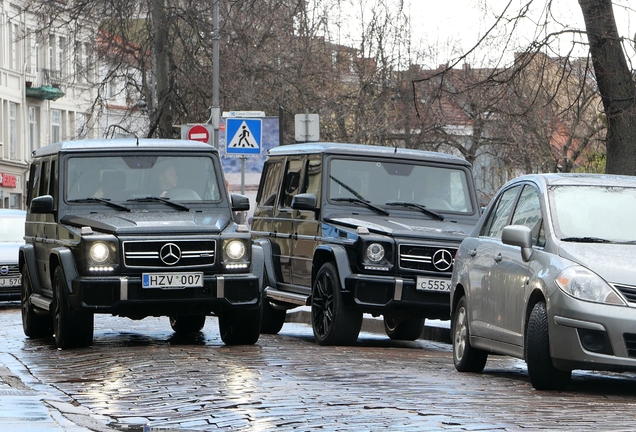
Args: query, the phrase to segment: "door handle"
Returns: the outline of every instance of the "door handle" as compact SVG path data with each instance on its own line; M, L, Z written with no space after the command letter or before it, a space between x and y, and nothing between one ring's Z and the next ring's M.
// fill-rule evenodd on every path
M498 263L502 261L502 256L500 252L498 255L494 257L494 261Z

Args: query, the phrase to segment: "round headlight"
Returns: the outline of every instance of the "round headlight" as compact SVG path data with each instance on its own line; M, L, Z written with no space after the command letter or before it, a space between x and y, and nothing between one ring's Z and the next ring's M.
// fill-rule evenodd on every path
M90 257L94 262L98 263L102 263L106 261L109 257L109 249L107 245L101 242L97 242L92 245L89 252L90 253Z
M373 243L366 247L366 255L369 260L374 263L378 263L384 258L385 254L385 249L381 244L377 243Z
M243 242L237 240L233 240L226 244L225 248L226 254L230 259L237 260L242 258L245 254L245 246Z

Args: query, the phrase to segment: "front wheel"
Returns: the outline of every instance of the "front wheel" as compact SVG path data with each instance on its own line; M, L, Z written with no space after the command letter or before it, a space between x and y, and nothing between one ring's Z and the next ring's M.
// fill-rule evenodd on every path
M394 318L384 316L384 325L385 331L388 337L393 340L414 341L420 338L424 327L425 320L422 318L408 319L400 321Z
M254 345L258 340L260 335L261 319L261 308L247 311L224 311L218 315L219 328L222 341L227 345Z
M22 271L21 296L21 310L23 329L26 336L32 338L43 338L51 336L53 333L53 323L51 317L48 315L38 315L33 307L30 303L30 298L33 293L33 290L28 272L27 264L24 264Z
M477 373L482 372L487 361L488 352L474 348L470 344L470 333L468 323L468 319L466 301L466 296L461 297L455 310L452 322L453 348L453 359L456 370L460 372L473 372Z
M203 329L206 320L206 316L202 314L198 315L189 315L169 316L170 324L173 330L177 333L183 334L194 333L198 332Z
M547 312L545 302L541 301L534 305L529 318L528 323L526 337L526 361L531 383L536 390L560 390L565 388L571 377L571 371L554 368L550 354L550 349Z
M336 269L333 263L329 262L323 265L318 272L313 287L311 313L313 333L316 340L320 345L351 345L357 340L362 324L362 312L355 308L346 306L342 297L341 287Z
M58 266L55 270L53 283L55 292L54 311L54 325L55 341L56 347L62 349L84 347L88 346L92 343L94 327L94 317L92 313L82 312L78 312L73 310L68 299L64 274L62 268Z
M282 328L284 324L286 316L286 309L275 309L270 303L265 293L265 289L268 285L268 276L266 270L263 273L263 278L262 309L261 334L278 334Z

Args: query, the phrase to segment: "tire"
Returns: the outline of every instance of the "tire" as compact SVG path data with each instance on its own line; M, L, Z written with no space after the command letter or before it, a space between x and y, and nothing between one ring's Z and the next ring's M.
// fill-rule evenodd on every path
M53 333L53 323L52 318L48 315L39 315L35 312L35 308L29 302L30 297L33 293L33 289L31 283L27 266L25 263L22 269L21 298L21 310L23 329L26 336L30 338L43 338L51 336Z
M392 318L387 318L385 315L384 320L384 325L385 331L388 337L393 340L414 341L421 337L424 326L424 318L409 319L399 322Z
M284 325L286 314L286 310L276 309L272 306L265 294L264 289L263 290L262 299L262 309L261 334L278 334ZM263 273L263 289L268 286L267 282L268 278L266 271L265 270Z
M362 312L355 308L346 306L342 297L341 287L336 269L333 263L329 262L323 265L318 272L313 287L311 313L312 325L314 336L319 345L350 345L356 342L362 325Z
M470 345L470 333L468 323L466 300L466 296L462 296L459 301L453 316L451 333L453 341L453 359L456 370L460 372L469 372L478 373L482 372L487 361L488 353L482 350L474 348Z
M198 315L189 315L169 316L170 324L173 330L177 333L183 334L194 333L198 332L202 330L205 324L206 316L202 314Z
M56 347L61 349L85 347L90 346L93 340L94 318L92 313L74 311L70 304L65 284L65 278L62 268L59 266L55 269L53 282L55 299L54 302L54 317L53 321L54 325L55 341Z
M234 345L253 345L258 341L260 334L261 320L262 310L260 309L245 311L226 311L218 315L218 320L221 338L225 345L233 346Z
M538 390L560 390L566 387L571 377L571 371L561 370L554 367L550 353L550 349L548 323L548 317L545 302L541 301L533 306L528 322L526 337L526 345L525 349L528 372L532 386Z

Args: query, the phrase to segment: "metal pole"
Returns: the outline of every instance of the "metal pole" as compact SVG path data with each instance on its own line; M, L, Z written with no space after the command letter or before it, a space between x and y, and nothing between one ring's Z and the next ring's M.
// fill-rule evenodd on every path
M214 31L213 40L213 96L211 117L213 128L213 144L215 148L219 148L220 109L219 100L219 46L220 42L219 13L219 4L221 0L215 0L214 4L213 33Z
M305 133L304 138L305 136L304 142L308 142L309 140L309 109L306 109L305 116Z

